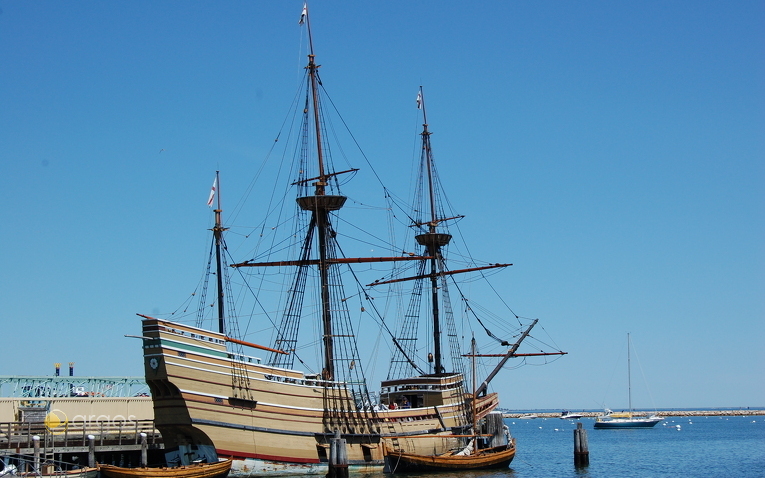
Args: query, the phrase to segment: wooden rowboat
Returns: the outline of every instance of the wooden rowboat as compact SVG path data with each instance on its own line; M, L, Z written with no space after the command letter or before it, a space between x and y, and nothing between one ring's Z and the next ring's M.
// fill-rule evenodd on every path
M110 478L224 478L228 475L233 461L229 459L215 463L204 463L172 467L150 468L146 467L132 468L126 468L109 465L100 465L100 470L103 476Z
M444 454L440 455L423 455L408 453L385 447L386 467L392 473L407 471L445 471L472 470L496 468L506 468L515 457L514 438L510 444L481 450L469 455Z

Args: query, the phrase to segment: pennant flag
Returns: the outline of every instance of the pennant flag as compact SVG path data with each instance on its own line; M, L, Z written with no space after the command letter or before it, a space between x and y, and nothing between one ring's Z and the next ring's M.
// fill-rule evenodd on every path
M307 14L307 3L304 2L304 4L301 15L299 21L299 25L303 25L305 21Z
M213 183L207 203L208 207L211 207L213 203L214 198L217 186L217 175Z
M417 107L418 109L422 109L422 95L421 90L420 90L417 95L416 101Z

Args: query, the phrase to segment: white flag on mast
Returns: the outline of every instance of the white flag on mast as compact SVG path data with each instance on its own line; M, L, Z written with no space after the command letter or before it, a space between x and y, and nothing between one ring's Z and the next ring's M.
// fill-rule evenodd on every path
M301 15L299 21L299 25L300 25L304 24L306 16L307 16L307 4L305 1L304 3Z
M422 109L422 95L421 90L419 90L417 96L416 101L417 107L418 109Z
M213 183L207 203L208 207L211 207L213 203L217 187L217 175Z

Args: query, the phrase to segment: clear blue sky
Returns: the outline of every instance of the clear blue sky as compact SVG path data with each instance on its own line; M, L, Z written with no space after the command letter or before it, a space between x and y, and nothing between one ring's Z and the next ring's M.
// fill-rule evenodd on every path
M495 384L505 408L619 408L626 407L622 376L626 332L631 332L653 398L636 391L637 407L765 406L765 81L765 3L758 1L582 2L432 1L341 2L316 0L309 6L323 82L367 155L391 184L399 167L407 182L418 120L413 109L417 86L425 85L435 153L450 198L462 214L475 256L515 265L494 279L518 315L540 318L545 330L568 355L550 365L507 370ZM302 73L300 1L229 2L19 2L0 0L0 197L4 205L0 270L2 333L0 374L52 374L54 362L75 361L77 375L142 375L140 342L122 336L141 332L136 312L161 314L174 310L196 286L203 264L211 216L204 203L216 168L222 170L227 201L243 196L282 123ZM237 222L256 224L258 211L241 211Z

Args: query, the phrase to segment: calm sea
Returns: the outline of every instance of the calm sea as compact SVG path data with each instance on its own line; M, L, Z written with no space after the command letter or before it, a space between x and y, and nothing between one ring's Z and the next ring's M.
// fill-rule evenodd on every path
M517 441L517 454L509 469L478 472L445 473L434 475L400 474L394 476L441 478L532 478L695 477L765 477L765 416L749 417L670 417L652 429L626 430L594 430L592 418L579 419L587 431L590 454L590 466L577 469L573 463L573 431L576 427L575 421L555 418L526 420L505 419Z

